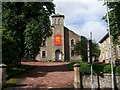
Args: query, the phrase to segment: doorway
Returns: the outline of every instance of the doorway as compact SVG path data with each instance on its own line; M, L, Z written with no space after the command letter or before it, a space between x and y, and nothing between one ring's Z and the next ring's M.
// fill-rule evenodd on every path
M60 50L56 50L55 53L55 60L61 60L61 57L62 55Z

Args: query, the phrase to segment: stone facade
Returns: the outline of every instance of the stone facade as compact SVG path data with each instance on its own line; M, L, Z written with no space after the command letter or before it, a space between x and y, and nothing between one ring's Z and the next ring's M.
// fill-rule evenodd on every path
M110 42L109 38L110 40L109 35L108 33L99 41L101 50L100 57L100 62L110 63ZM116 60L120 60L120 44L116 45L112 45L112 58L115 63ZM118 38L118 42L120 43L120 35ZM112 37L111 36L111 38L112 38Z
M63 15L55 14L57 15L53 15L52 18L52 31L53 33L51 37L47 38L45 42L44 43L43 47L40 47L40 51L37 57L36 56L36 60L41 61L45 61L52 60L54 61L59 60L57 61L61 60L63 61L70 60L80 60L81 58L80 56L75 53L74 49L74 45L79 41L80 41L80 36L76 34L72 31L68 29L68 28L64 26L64 17L65 19L64 15Z

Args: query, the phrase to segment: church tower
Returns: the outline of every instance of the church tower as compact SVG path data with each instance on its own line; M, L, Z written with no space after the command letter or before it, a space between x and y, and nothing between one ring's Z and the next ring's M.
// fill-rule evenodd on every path
M55 60L64 60L64 15L56 14L52 16L52 23L53 31L54 45L53 46L55 54L54 53Z

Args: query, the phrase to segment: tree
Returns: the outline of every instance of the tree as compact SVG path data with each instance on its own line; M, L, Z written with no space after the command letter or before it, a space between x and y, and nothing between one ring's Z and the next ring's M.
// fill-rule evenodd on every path
M81 54L82 60L83 61L88 61L88 57L87 53L88 53L87 49L88 41L86 37L82 36L81 37L81 42L80 40L77 44L76 42L75 49L75 50L80 56ZM99 57L100 53L99 45L94 41L92 43L92 57Z
M75 47L75 51L80 55L81 55L82 59L82 61L87 61L87 43L88 41L86 37L82 36L81 37L81 41L77 43L76 43Z
M99 57L100 53L100 48L98 44L98 42L97 44L94 40L92 43L92 56L96 58Z
M52 35L51 24L50 25L50 20L49 16L53 14L55 11L54 7L56 6L51 2L3 2L2 5L2 25L4 29L3 32L3 36L7 33L11 39L13 39L14 42L13 42L16 46L14 47L17 47L18 52L19 62L25 56L32 55L33 57L34 60L37 54L38 54L40 49L39 48L44 40L51 35ZM5 42L9 42L5 39L3 39L3 43ZM3 57L4 58L5 58L4 54ZM6 53L5 51L2 52Z
M18 61L19 62L17 58L18 58L18 54L19 54L17 46L17 44L13 38L9 36L11 35L10 34L4 31L3 32L2 41L3 39L2 46L2 52L3 50L2 54L3 58L2 57L3 63L7 64L8 67L14 66L13 67L16 65L17 65Z
M120 42L116 42L118 41L117 38L118 40L118 36L120 36L120 1L116 2L108 2L108 8L110 9L109 14L110 30L111 34L113 37L113 43L115 44ZM107 21L106 14L105 17L104 15L102 19L106 21L107 23ZM106 4L106 3L105 2L105 4Z

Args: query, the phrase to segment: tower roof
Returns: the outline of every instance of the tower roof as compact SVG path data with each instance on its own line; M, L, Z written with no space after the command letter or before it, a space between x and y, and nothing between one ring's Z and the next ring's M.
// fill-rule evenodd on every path
M52 17L61 17L65 18L65 16L57 13L57 14L52 15Z

